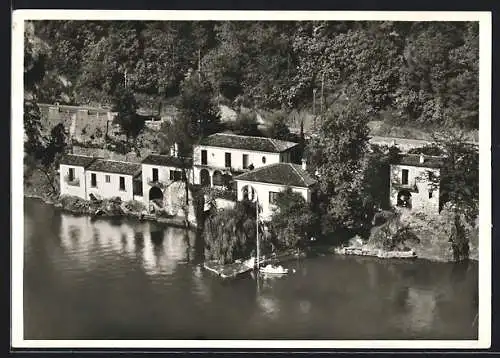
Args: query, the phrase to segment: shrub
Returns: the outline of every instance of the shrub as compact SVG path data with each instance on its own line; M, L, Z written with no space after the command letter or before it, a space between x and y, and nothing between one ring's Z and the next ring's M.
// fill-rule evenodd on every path
M147 210L146 209L145 205L141 202L136 200L130 200L125 203L124 206L128 211L137 212L141 212L145 210Z

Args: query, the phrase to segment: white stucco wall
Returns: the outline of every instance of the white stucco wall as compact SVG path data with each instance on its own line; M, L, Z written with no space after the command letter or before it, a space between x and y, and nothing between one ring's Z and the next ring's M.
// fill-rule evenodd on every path
M419 191L417 192L410 191L411 197L412 211L420 212L435 213L439 213L439 198L440 192L439 188L432 185L428 178L428 173L431 172L438 179L440 175L440 170L435 168L416 167L412 166L398 165L391 165L390 170L390 198L391 206L397 206L397 199L398 193L401 189L393 186L393 184L401 184L402 180L402 169L408 169L408 185L413 186L415 183ZM429 191L432 191L432 198L429 198Z
M261 216L263 220L269 220L276 206L269 203L269 192L279 192L284 190L287 188L285 186L281 185L253 182L237 180L237 195L238 201L243 200L243 188L247 185L251 187L256 191L259 202L262 208ZM292 187L292 191L301 194L308 203L311 199L311 190L308 188Z
M243 170L243 154L248 154L248 165L253 164L254 168L262 167L262 166L275 163L279 163L281 159L285 160L289 158L289 153L280 156L280 153L275 153L256 151L206 146L194 146L193 159L195 164L201 165L201 150L207 150L207 166L218 168L225 168L225 153L231 153L231 168L238 170ZM263 157L265 157L265 163L261 162Z
M83 167L61 164L59 169L60 181L60 195L67 195L76 196L86 200L85 175L85 171ZM69 173L69 168L73 168L75 180L79 182L77 186L74 182L74 185L68 184L66 178Z
M120 197L124 201L128 201L133 199L133 190L132 175L88 171L86 172L87 192L87 200L90 200L90 194L94 194L96 197L104 199L105 198ZM124 176L125 180L125 191L119 190L119 178ZM91 187L91 176L92 172L96 174L97 183L97 187ZM106 174L110 176L110 182L108 183L105 182L105 178Z
M202 169L208 169L211 179L215 170L220 169L225 169L225 153L231 153L231 168L235 170L243 170L243 154L248 154L248 165L254 164L253 165L255 169L266 165L284 162L290 162L291 158L291 154L290 151L279 153L266 152L228 148L224 148L208 146L195 146L193 152L193 163L195 164L193 171L193 179L195 184L201 184L200 173ZM197 167L196 165L201 165L201 154L202 150L207 150L207 168L201 167ZM263 163L263 159L265 156L265 163Z
M182 169L174 167L161 166L149 164L142 164L142 178L143 200L146 205L149 201L149 192L151 188L151 185L149 185L149 181L151 181L153 177L153 168L158 169L158 180L163 183L167 184L171 183L170 178L170 171L173 170L182 172ZM193 183L193 169L187 169L186 174L190 183Z

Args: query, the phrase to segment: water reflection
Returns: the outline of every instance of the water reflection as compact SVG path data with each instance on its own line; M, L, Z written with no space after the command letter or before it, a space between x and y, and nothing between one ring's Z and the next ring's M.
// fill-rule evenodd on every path
M104 339L109 336L132 339L189 339L195 337L217 339L477 339L477 327L473 325L477 309L477 262L461 266L420 261L398 261L334 256L305 259L285 265L298 271L281 277L261 277L252 279L247 274L235 280L222 280L198 265L203 249L203 239L199 235L149 222L91 220L86 217L67 215L42 204L32 202L25 210L25 227L24 296L26 339Z
M138 223L132 223L125 221L92 220L88 217L62 214L60 226L60 243L69 256L82 267L90 265L93 260L93 255L104 254L108 256L120 255L133 259L139 259L147 275L173 274L178 264L188 261L188 255L195 236L186 232L180 237L179 232L184 230L168 227L162 227L157 224L148 222Z
M435 293L431 291L412 287L408 289L408 294L407 303L409 310L407 317L407 322L410 327L409 328L413 331L419 331L432 326L435 316L436 300Z

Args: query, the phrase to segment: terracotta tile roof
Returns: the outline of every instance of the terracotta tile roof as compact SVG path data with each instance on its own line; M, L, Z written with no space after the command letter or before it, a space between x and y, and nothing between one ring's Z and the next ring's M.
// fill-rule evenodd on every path
M60 160L60 164L78 166L82 167L86 167L88 166L94 161L99 158L90 156L67 154Z
M443 158L434 156L424 156L424 162L420 163L420 154L404 154L399 156L399 158L390 164L397 165L403 165L419 167L432 168L441 168L443 165Z
M181 158L174 157L166 155L154 154L149 154L141 163L161 166L165 166L181 168L184 166L188 167L192 167L192 158L186 158L184 164Z
M264 137L245 136L227 133L216 133L201 140L200 145L249 150L280 153L298 145L298 143L285 141Z
M140 170L141 172L141 167L140 163L135 163L119 161L110 160L102 159L98 159L90 165L87 169L89 171L95 171L100 172L121 174L128 175L136 175Z
M275 163L277 164L272 164L258 168L235 177L235 180L249 181L276 184L287 186L305 187L309 187L317 181L299 165L290 163Z

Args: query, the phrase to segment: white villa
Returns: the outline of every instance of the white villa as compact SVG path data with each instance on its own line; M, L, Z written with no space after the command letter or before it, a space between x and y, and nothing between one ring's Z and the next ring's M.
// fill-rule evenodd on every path
M301 165L290 163L294 151L299 144L270 138L245 136L223 133L218 133L205 138L193 150L193 158L180 158L175 155L150 154L139 163L134 163L77 155L66 155L60 163L61 187L61 194L72 195L88 200L94 197L98 199L120 197L123 201L134 200L142 201L151 211L160 206L174 214L178 212L177 203L185 193L184 186L179 183L185 179L192 184L218 188L224 192L230 194L231 199L222 200L221 207L230 207L237 200L258 198L259 202L263 209L262 217L268 217L272 214L275 195L289 186L310 202L312 187L315 181L305 169L305 162Z
M86 168L96 160L96 158L87 156L75 155L66 155L61 159L59 171L60 179L60 195L66 195L75 196L83 199L87 199L87 189L85 172Z
M298 143L291 142L262 137L243 136L227 133L217 133L203 139L200 144L195 146L193 150L193 169L194 183L206 186L213 186L228 187L232 181L233 175L272 164L290 162L292 150L298 146Z
M398 161L391 164L390 169L390 198L391 206L398 208L405 208L417 212L424 212L432 214L437 214L440 210L440 188L439 183L442 164L442 158L433 156L415 155L406 154L401 156Z
M87 191L87 200L91 199L91 195L98 199L102 199L116 197L120 197L123 201L136 200L142 201L142 191L138 190L138 186L134 184L134 178L140 175L141 167L140 163L134 163L103 159L95 159L85 170L85 179Z
M306 164L304 160L302 166L291 163L277 163L264 166L237 176L235 180L237 184L237 192L238 200L248 199L253 201L257 199L262 211L261 213L263 220L268 220L271 216L276 207L275 205L276 195L281 191L289 187L294 191L302 195L307 202L311 202L311 196L313 187L316 181L306 170Z

